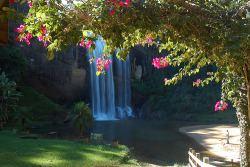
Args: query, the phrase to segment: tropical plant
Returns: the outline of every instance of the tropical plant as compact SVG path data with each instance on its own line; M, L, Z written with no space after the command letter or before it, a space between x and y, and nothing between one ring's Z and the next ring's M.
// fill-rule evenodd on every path
M9 118L9 111L14 111L15 107L17 106L16 103L22 95L21 93L16 90L16 83L13 81L9 81L5 72L2 72L1 76L0 74L0 106L0 122L7 122Z
M82 101L81 102L75 103L73 109L69 112L67 117L66 120L70 120L70 126L73 127L74 127L79 130L80 133L79 134L81 139L83 137L82 134L85 129L91 126L92 120L93 120L92 111L88 104L87 104Z
M31 114L29 110L28 111L27 107L21 106L17 108L14 113L14 119L12 120L17 121L21 123L22 131L26 130L25 129L25 124L30 121L32 120Z

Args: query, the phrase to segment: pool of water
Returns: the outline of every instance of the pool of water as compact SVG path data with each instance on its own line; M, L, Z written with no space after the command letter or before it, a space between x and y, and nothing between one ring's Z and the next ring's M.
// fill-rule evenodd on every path
M188 149L191 147L201 152L205 150L200 145L182 133L178 132L178 127L185 126L189 126L194 125L194 123L184 122L178 122L160 121L158 120L154 121L138 120L134 121L130 120L120 120L118 121L94 121L90 130L93 133L102 133L105 141L110 141L114 139L118 140L120 145L121 144L127 145L130 148L132 148L132 154L136 157L146 162L164 165L170 165L176 163L188 163Z

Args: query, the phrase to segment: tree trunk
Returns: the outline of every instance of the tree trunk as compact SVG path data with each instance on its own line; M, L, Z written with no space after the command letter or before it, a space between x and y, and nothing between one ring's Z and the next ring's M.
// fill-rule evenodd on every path
M240 141L240 155L241 161L240 163L241 167L246 167L250 166L249 160L250 156L250 141L249 130L248 107L248 99L246 85L245 87L245 84L243 88L239 90L238 99L236 105L237 115L239 123L240 129L241 138Z

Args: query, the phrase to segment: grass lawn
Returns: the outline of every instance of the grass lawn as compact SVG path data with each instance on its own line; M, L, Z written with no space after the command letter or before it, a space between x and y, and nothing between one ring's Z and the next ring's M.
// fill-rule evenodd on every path
M110 146L106 144L99 145L95 144L85 144L77 143L69 141L58 140L36 139L38 140L30 139L18 139L19 134L14 134L10 131L4 130L0 132L0 166L3 167L54 167L78 167L111 166L115 165L124 166L135 166L137 160L131 160L127 158L127 156L129 149L125 146L120 145L118 149L110 148Z

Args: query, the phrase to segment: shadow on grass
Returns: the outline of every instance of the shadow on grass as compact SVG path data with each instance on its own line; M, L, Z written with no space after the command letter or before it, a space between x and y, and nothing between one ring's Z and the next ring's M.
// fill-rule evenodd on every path
M0 166L3 167L20 167L27 167L32 166L36 167L49 166L87 166L110 165L115 165L119 164L127 152L125 147L119 148L117 149L111 148L107 145L86 144L76 143L68 141L56 140L46 140L40 139L36 140L28 139L17 139L18 135L13 133L9 131L0 131Z

